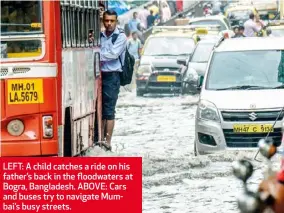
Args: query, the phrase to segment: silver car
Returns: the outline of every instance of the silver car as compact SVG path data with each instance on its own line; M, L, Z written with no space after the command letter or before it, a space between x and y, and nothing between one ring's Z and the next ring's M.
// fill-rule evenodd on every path
M275 142L277 147L281 145L282 131L284 119L284 38L257 37L245 38L226 39L218 44L211 55L204 79L204 84L201 77L200 82L202 88L196 114L195 125L195 141L194 150L196 155L210 153L223 150L246 149L256 149L260 139L267 137Z
M220 36L211 37L204 39L198 42L197 46L196 46L192 55L189 59L187 66L182 66L182 70L181 73L183 73L182 92L183 94L196 93L198 92L197 81L198 81L198 77L206 75L205 74L206 68L211 54L214 47L216 43L220 40ZM180 59L177 63L184 64L185 60L183 63ZM197 73L197 75L194 74Z

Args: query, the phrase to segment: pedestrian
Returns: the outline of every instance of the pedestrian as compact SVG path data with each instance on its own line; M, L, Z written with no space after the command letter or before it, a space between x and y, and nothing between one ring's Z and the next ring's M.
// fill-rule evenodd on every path
M232 38L236 38L239 37L239 28L240 27L236 26L232 29L234 29L234 36L232 36Z
M240 37L245 37L244 32L244 26L240 26L239 29L239 34L238 32L239 36Z
M147 28L147 18L149 14L150 16L150 13L148 9L147 10L147 5L146 7L145 5L143 10L139 12L138 17L138 18L141 22L145 28L146 30Z
M165 2L163 2L162 5L162 21L163 23L168 21L171 17L171 12L169 7L167 3Z
M155 0L149 8L148 6L148 10L153 11L153 16L157 16L160 12L159 3L156 1Z
M262 22L261 21L259 26L255 21L255 16L252 12L249 17L249 21L248 19L244 24L244 36L249 37L254 37L256 36L255 32L256 33L260 32L263 26Z
M111 140L113 132L115 121L115 109L117 101L120 88L120 74L122 71L122 62L124 62L127 39L126 35L119 30L117 26L117 21L118 16L116 12L112 10L106 10L103 15L103 22L105 29L105 31L101 33L101 51L100 55L102 76L102 134L107 143L101 143L108 149L106 150L111 150ZM113 44L113 37L117 37L116 38Z
M137 34L140 41L141 41L142 45L144 44L144 41L145 43L143 32L144 34L144 28L140 25L142 24L138 24L137 28L138 28Z
M105 8L104 4L100 3L99 4L99 8L100 16L100 20L101 32L105 31L104 25L103 22L103 13L104 15Z
M264 21L260 19L260 17L258 13L256 16L255 14L255 21L257 25L263 28L265 25Z
M156 19L156 15L155 17L154 14L153 10L150 10L150 14L147 18L147 24L148 28L152 27L154 24Z
M138 30L137 27L138 23L142 22L139 20L137 16L138 16L138 13L136 12L133 13L133 17L129 22L129 24L128 22L129 29L131 33Z
M132 34L132 38L128 40L127 46L129 53L133 55L136 60L140 58L142 46L142 44L139 38L138 39L138 35L137 32L133 32Z

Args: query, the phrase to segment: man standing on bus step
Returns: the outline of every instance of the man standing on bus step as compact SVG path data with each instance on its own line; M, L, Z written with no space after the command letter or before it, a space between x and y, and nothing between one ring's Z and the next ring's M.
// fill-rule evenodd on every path
M102 76L102 133L103 137L106 136L106 144L102 144L109 150L111 150L111 140L113 132L115 121L115 109L117 101L120 88L120 72L122 72L122 63L124 62L125 54L127 43L127 38L125 34L118 29L117 25L117 21L118 16L116 12L112 10L106 10L103 15L103 22L105 29L105 31L101 33L101 51L100 55ZM117 39L112 39L115 37Z

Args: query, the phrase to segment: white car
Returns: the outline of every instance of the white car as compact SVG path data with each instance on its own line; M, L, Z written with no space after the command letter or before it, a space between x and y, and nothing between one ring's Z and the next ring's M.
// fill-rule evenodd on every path
M209 16L196 18L190 19L189 24L190 25L206 25L210 26L211 25L220 25L221 29L221 31L227 30L231 30L231 26L230 23L226 17L222 15L216 15L212 16Z
M258 37L242 38L226 39L218 44L212 53L205 74L204 81L200 77L200 84L202 85L199 103L197 108L195 124L195 154L205 154L223 150L246 149L256 149L259 140L266 137L273 139L277 146L281 146L284 110L284 38Z

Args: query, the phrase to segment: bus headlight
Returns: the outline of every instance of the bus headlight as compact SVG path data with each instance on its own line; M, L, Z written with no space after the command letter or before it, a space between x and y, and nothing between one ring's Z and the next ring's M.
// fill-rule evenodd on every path
M24 131L24 125L22 121L17 119L15 120L13 120L8 123L7 128L8 133L13 136L20 136Z
M46 138L52 138L53 136L53 120L52 116L43 116L42 123L43 121L43 137Z
M220 122L220 119L217 108L216 107L213 103L209 102L210 101L201 100L198 105L197 111L197 115L199 119L212 121L219 122Z

